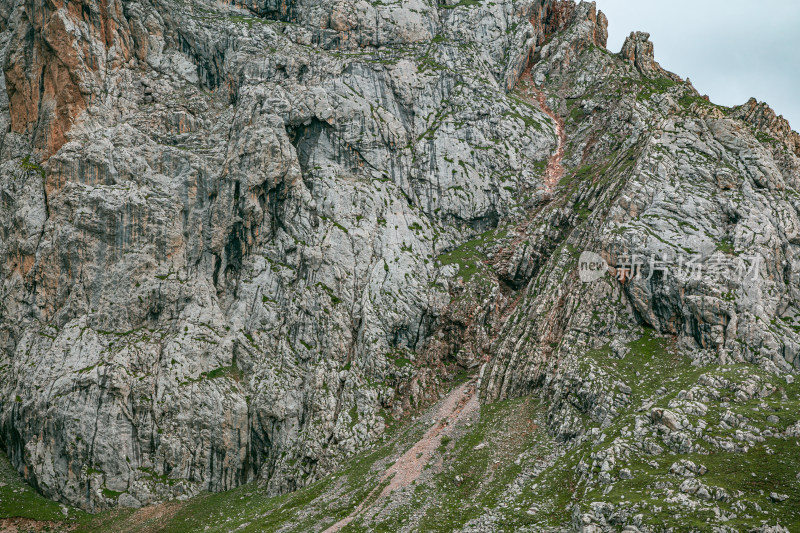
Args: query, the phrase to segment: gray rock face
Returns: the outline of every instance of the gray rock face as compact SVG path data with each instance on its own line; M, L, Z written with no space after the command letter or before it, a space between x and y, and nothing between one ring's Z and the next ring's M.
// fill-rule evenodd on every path
M93 511L117 504L137 506L206 490L224 490L258 478L276 493L298 488L326 473L384 431L385 418L437 397L442 361L417 355L446 304L452 268L439 270L436 256L536 203L542 189L538 163L548 158L556 145L553 122L541 110L506 94L525 64L531 48L546 37L529 19L546 17L546 3L503 1L484 6L442 6L422 0L375 6L366 2L173 2L143 0L38 9L34 2L18 1L3 18L5 86L1 99L3 130L0 226L2 263L0 440L15 466L46 495Z
M702 363L750 362L772 373L791 372L800 364L797 191L800 163L796 133L769 109L753 102L732 110L712 105L685 82L656 64L647 34L632 34L619 55L606 51L607 21L592 3L500 0L493 2L250 0L232 2L144 0L37 5L19 0L0 9L5 91L0 91L0 442L17 469L45 495L94 511L117 505L134 507L259 480L274 494L297 489L332 471L383 433L387 421L433 401L456 368L477 372L484 401L538 393L549 401L548 429L564 442L584 435L584 417L606 425L637 390L634 381L604 383L580 369L580 355L607 347L614 359L630 358L631 328L645 325ZM647 407L637 424L662 429L675 449L693 449L683 435L704 407L684 396L678 408ZM607 260L610 273L594 283L581 283L578 258L585 249ZM679 465L687 479L684 493L712 498L695 464ZM730 392L737 402L765 396L757 379ZM574 518L587 531L608 512L602 506ZM596 457L609 484L614 453ZM567 169L556 185L545 184L547 167ZM663 446L647 440L648 454L659 455Z
M757 130L743 127L736 117L747 115L761 129L780 122L768 119L759 122L754 116L770 117L769 113L719 108L698 95L692 86L673 75L657 78L661 71L646 58L652 59L652 45L645 47L646 35L632 35L618 58L598 49L578 56L562 53L587 41L580 22L574 23L564 36L541 50L541 59L531 68L534 80L548 80L550 106L569 115L566 166L577 170L563 181L573 190L527 223L529 228L548 223L560 209L577 210L551 244L553 248L565 247L541 266L535 286L529 286L513 315L503 324L484 383L490 398L518 395L554 378L568 353L579 353L581 345L597 346L613 340L616 331L609 327L604 334L592 325L599 308L624 315L675 337L677 343L691 351L708 350L721 363L751 361L774 371L791 372L798 364L798 336L792 325L798 304L794 284L797 212L794 190L799 176L791 135L773 143L760 138ZM609 264L609 282L582 284L575 263L583 249L601 254ZM632 76L642 82L634 91L624 88L624 79ZM614 312L607 302L621 298L626 305ZM572 57L566 70L564 57Z

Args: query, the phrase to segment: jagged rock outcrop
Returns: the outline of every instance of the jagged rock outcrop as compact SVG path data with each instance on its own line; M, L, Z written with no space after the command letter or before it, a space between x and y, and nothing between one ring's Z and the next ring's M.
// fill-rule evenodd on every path
M677 75L665 71L655 59L654 50L654 45L650 40L650 34L645 32L633 32L626 39L620 53L623 58L633 63L639 72L648 77L666 77L678 82L682 81Z
M746 122L752 125L760 132L783 144L796 155L800 155L800 134L793 130L787 120L782 117L777 115L766 103L759 103L755 98L751 98L748 102L741 106L734 108L733 116Z
M548 39L532 54L531 63L536 65L542 57L550 57L553 62L553 69L567 71L578 56L584 51L592 47L598 47L605 49L608 37L608 20L602 12L598 12L594 4L584 2L576 5L569 2L559 2L553 8L552 13L544 22L542 29L543 35L551 35L561 33L561 37L557 39ZM537 86L541 86L545 81L540 73L533 71L533 80Z
M570 115L566 167L576 169L567 180L572 187L572 198L568 194L537 214L528 227L545 226L558 210L583 210L565 223L557 238L572 252L550 256L492 346L485 391L491 399L521 394L554 378L571 346L585 343L596 346L604 335L589 325L604 301L623 299L626 305L616 311L676 337L688 350L711 349L724 361L757 361L771 368L790 371L797 366L799 340L791 326L797 304L792 287L797 212L791 192L798 178L796 157L774 151L769 143L761 144L753 133L734 120L737 113L720 109L698 95L692 86L665 74L652 62L653 52L645 34L631 36L621 54L625 64L597 49L570 62L569 70L564 69L563 51L585 41L587 35L574 29L565 33L558 50L545 50L531 69L534 80L548 80L553 89L550 106ZM618 280L616 283L583 284L574 269L579 251L588 250L602 254ZM624 79L633 76L642 80L637 93L615 97ZM630 268L640 268L644 276L620 275L627 258ZM630 266L630 258L638 258L643 264ZM581 28L585 14L576 14Z

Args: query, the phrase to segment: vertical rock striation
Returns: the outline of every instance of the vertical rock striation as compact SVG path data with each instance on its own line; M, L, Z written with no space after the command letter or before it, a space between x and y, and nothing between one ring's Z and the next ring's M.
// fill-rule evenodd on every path
M144 1L15 3L3 26L5 88L0 222L2 266L0 442L15 466L45 495L94 511L115 505L136 506L259 480L276 494L306 485L379 436L387 418L437 398L444 376L453 370L452 355L425 348L434 325L449 302L454 267L438 268L435 257L537 204L543 186L536 163L548 159L556 145L548 116L505 92L505 86L529 51L520 46L535 32L528 21L539 3L507 1L478 6L443 6L423 0L375 6L362 2L221 3Z

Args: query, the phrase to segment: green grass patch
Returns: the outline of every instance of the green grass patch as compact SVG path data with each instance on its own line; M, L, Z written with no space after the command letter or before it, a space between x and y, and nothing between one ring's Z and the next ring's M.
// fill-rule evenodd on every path
M8 518L17 517L40 521L63 521L65 517L61 510L61 504L47 499L40 495L36 490L26 483L13 467L5 453L0 453L0 518ZM67 507L69 518L73 519L88 516L84 512Z
M488 268L483 264L486 258L483 248L488 245L493 243L507 235L507 230L501 229L495 229L485 232L476 238L447 253L440 255L437 259L440 265L444 266L451 265L457 265L459 268L458 276L467 282L471 279L484 268Z

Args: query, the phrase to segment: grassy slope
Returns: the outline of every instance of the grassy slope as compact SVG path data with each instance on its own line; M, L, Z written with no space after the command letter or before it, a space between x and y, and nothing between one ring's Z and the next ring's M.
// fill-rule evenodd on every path
M602 437L573 449L523 491L524 500L538 502L541 510L535 523L541 527L555 527L568 521L574 503L579 503L585 512L590 502L608 502L624 507L639 504L635 512L643 515L644 523L682 531L692 528L703 530L708 527L707 519L715 517L715 507L728 515L738 515L725 523L736 530L746 530L759 526L765 521L770 524L779 523L793 531L800 531L800 484L796 477L800 471L800 440L767 437L765 442L754 445L745 453L725 453L704 443L704 453L674 453L660 441L656 440L666 451L658 455L632 455L628 461L619 460L613 473L618 474L620 468L629 468L633 473L633 479L616 481L612 486L604 485L586 486L576 468L581 460L592 465L591 454L611 447L616 440L631 442L632 438L623 438L623 431L632 429L636 416L647 415L647 410L641 409L643 402L657 398L653 407L666 407L680 392L696 385L701 375L722 376L733 382L742 382L749 376L757 375L779 389L764 401L775 411L764 409L760 398L738 403L724 396L707 404L708 412L703 418L709 423L708 433L717 438L735 435L736 429L723 429L716 425L727 409L745 415L754 427L765 429L767 415L776 414L781 419L776 428L782 430L796 421L800 407L800 383L788 384L781 378L767 374L752 365L693 366L688 359L673 352L664 339L658 339L646 330L642 339L630 344L632 351L622 360L612 358L604 349L591 352L581 361L582 371L595 373L604 372L603 379L613 383L619 380L632 386L631 405L622 410L611 426L600 430ZM671 483L675 494L682 479L669 473L670 465L683 459L705 465L710 471L698 479L707 486L725 488L729 493L742 492L730 501L699 502L700 506L693 512L664 504L667 493L653 489L656 483ZM769 492L784 493L791 498L779 504L770 503ZM746 512L735 511L731 505L738 501L746 505ZM660 397L655 392L662 387L668 391ZM695 426L699 417L688 416ZM788 400L781 399L781 390L787 394Z
M270 499L252 484L224 493L201 495L185 502L174 502L141 510L116 510L93 516L72 511L73 520L63 522L64 528L73 527L76 532L169 532L286 531L299 532L320 531L349 514L380 482L381 475L386 466L422 434L426 424L418 422L395 431L395 436L379 446L354 458L347 469L292 494ZM495 505L503 495L506 483L514 479L522 467L514 461L521 453L547 447L548 439L533 421L541 412L534 399L521 399L482 407L479 422L466 429L463 435L441 446L438 452L440 461L435 461L425 482L414 485L400 494L377 503L369 514L377 513L370 522L375 531L394 531L414 515L414 522L424 531L449 531ZM2 489L8 492L25 488L26 497L36 502L24 516L39 520L62 520L61 506L38 496L22 482L6 462L8 485ZM358 518L342 531L364 531L363 518ZM3 505L1 517L18 515L15 506ZM523 514L510 520L515 523L531 517ZM486 443L481 449L475 450L480 443Z
M0 518L17 517L41 521L61 521L65 519L61 505L43 497L23 481L21 477L12 466L5 454L0 453ZM86 517L85 513L68 508L68 519L76 519Z

